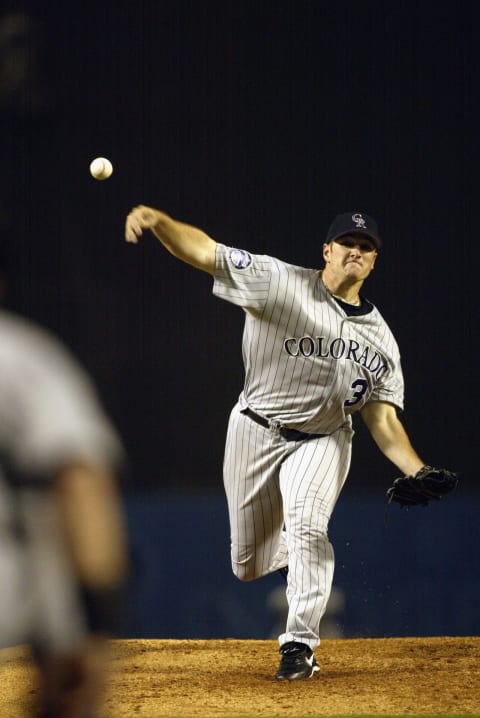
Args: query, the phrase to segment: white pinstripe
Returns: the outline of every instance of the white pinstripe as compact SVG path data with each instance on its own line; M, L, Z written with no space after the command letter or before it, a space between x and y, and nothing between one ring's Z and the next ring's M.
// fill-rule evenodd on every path
M289 608L286 630L279 638L280 645L292 640L304 642L313 649L319 644L319 625L330 594L334 567L334 551L328 539L329 520L349 470L351 454L351 415L369 401L387 401L403 408L403 380L397 344L386 322L374 306L368 313L351 316L327 293L318 271L294 266L268 256L249 255L219 244L216 251L215 295L243 308L245 315L243 350L245 384L229 420L224 463L224 482L230 518L233 573L242 580L250 581L289 564L287 593ZM241 412L248 407L258 413L273 426L279 424L305 432L324 434L328 436L298 442L286 441L275 428L265 428Z
M229 261L228 248L217 244L217 268L213 294L244 308L246 315L243 342L243 352L246 374L241 400L244 407L248 405L256 411L291 427L311 433L331 433L350 420L351 408L344 405L354 381L360 379L366 382L368 388L355 411L370 399L387 401L403 409L403 378L398 347L390 329L376 308L364 316L348 317L326 290L317 271L293 266L270 257L254 255L253 265L245 269L235 269ZM298 346L303 337L315 343L322 337L324 348L331 342L357 342L361 349L367 348L380 354L388 369L379 380L362 362L320 356L315 353L310 356L290 355L285 351L285 341L290 337Z
M313 649L319 644L319 623L325 611L332 584L334 564L333 549L328 539L328 522L347 475L350 464L352 431L348 428L342 429L327 437L298 442L287 441L276 431L262 427L244 415L237 404L232 411L228 427L224 467L224 479L231 529L232 568L235 575L245 581L256 579L288 564L289 568L288 588L289 610L286 631L279 639L281 643L292 640L302 641Z

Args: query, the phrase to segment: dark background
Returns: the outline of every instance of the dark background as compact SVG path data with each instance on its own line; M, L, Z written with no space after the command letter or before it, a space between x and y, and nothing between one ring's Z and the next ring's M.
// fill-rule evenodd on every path
M136 247L123 242L125 214L137 203L152 204L207 231L216 240L307 266L321 266L321 244L333 215L352 209L364 211L378 219L385 246L364 291L389 321L401 347L406 384L404 422L419 453L427 462L460 471L462 495L476 502L478 371L477 276L479 76L478 11L474 2L423 3L270 1L120 0L116 2L49 2L3 4L0 35L1 229L10 247L9 305L34 317L59 333L89 369L123 437L130 459L126 490L185 494L222 491L221 463L227 415L242 387L241 341L242 311L211 297L211 278L173 259L150 234ZM371 491L379 498L396 473L357 421L353 466L345 493ZM106 182L93 181L87 168L98 154L111 159L114 175Z

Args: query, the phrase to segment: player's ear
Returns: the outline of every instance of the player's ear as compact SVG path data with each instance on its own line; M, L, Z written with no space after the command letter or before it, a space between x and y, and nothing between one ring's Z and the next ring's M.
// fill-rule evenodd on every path
M329 243L324 243L323 246L323 258L325 262L329 261L331 248L331 244Z

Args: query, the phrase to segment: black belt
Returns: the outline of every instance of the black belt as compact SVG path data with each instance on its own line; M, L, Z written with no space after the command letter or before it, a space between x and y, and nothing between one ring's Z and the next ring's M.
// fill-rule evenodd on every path
M327 434L317 434L307 433L281 426L277 426L278 433L284 438L289 441L298 441L324 437ZM273 429L272 425L263 417L257 414L248 407L241 410L241 412L263 427Z

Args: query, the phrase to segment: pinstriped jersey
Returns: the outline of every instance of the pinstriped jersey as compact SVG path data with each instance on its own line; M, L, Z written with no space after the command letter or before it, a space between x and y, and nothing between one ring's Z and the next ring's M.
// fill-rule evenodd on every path
M320 271L295 266L266 255L258 255L216 244L216 269L213 290L214 295L243 308L245 315L242 351L245 370L245 384L239 399L242 408L248 406L268 419L308 433L330 433L344 425L351 425L351 415L370 401L385 401L403 409L404 383L398 346L390 329L378 310L372 304L370 313L350 317L325 288Z

